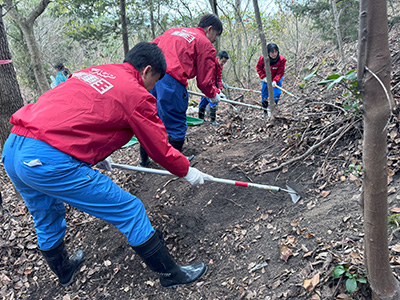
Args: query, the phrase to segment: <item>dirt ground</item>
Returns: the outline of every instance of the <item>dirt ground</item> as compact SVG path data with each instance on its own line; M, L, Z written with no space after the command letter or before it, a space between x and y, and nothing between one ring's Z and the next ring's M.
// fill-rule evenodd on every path
M82 248L87 256L86 262L77 274L74 284L67 288L61 288L45 263L35 245L36 241L32 220L22 201L15 195L2 170L4 207L10 209L15 221L2 212L1 245L1 293L4 299L171 299L309 299L317 290L323 300L334 294L346 294L345 290L332 277L332 267L345 257L347 246L358 256L353 244L362 239L361 219L358 207L359 188L352 182L346 182L330 187L333 192L323 198L311 176L316 172L317 164L304 161L290 166L286 172L274 172L256 176L262 157L279 156L285 148L283 140L273 139L273 132L280 129L280 124L272 127L262 116L262 112L245 108L239 113L221 103L219 120L222 125L216 128L207 122L199 126L189 127L188 139L183 151L185 155L196 155L191 165L216 177L285 187L286 182L296 183L303 189L301 201L294 203L286 192L273 192L261 189L207 182L203 185L194 187L184 180L166 176L117 170L108 174L120 185L141 199L144 203L153 225L163 232L168 246L178 262L183 264L201 261L207 263L208 271L205 277L193 284L172 289L165 289L161 287L156 277L140 260L127 243L125 237L112 226L72 208L68 209L68 229L66 237L67 245L71 252ZM138 166L138 144L113 153L114 162ZM304 280L311 279L318 272L321 283L312 293L303 288ZM282 259L285 244L294 255ZM232 117L237 118L236 125L231 125ZM361 296L353 299L369 299L358 292ZM149 167L158 167L153 161ZM288 98L281 101L290 102Z
M296 183L303 197L295 204L287 193L212 182L193 187L184 179L152 174L117 170L105 173L121 186L142 200L153 225L161 230L172 254L181 265L203 261L208 265L208 274L193 284L167 289L161 287L155 274L144 265L128 244L125 237L112 226L71 207L67 207L67 220L68 228L65 240L70 253L81 248L86 254L86 261L78 272L72 285L66 289L60 286L37 249L33 221L22 200L17 196L1 165L0 174L3 205L14 217L0 211L0 294L3 299L67 300L78 299L118 299L122 300L181 299L297 299L371 299L368 284L359 284L357 290L350 295L345 288L346 278L333 278L333 268L342 263L360 278L365 277L363 262L363 222L359 206L361 178L346 171L350 162L361 163L361 129L356 127L345 134L333 145L322 146L309 155L274 172L265 172L270 167L274 167L304 152L302 144L293 142L298 136L289 131L305 120L303 108L310 101L330 101L340 94L327 94L321 99L322 88L307 94L289 83L285 87L301 97L297 103L287 95L282 96L278 109L278 118L274 125L261 115L263 111L242 107L236 109L225 103L219 104L218 119L222 126L216 127L207 122L198 126L190 126L183 152L186 156L195 155L191 165L215 177L285 187L286 183ZM115 162L132 165L139 165L139 148L138 144L115 152L112 156ZM400 196L397 189L399 177L395 167L389 187L389 208L399 207ZM245 95L244 101L253 104L259 103L259 95ZM321 170L329 153L331 168L325 168L328 173L321 177ZM399 241L395 232L389 231L391 247ZM396 262L396 252L391 250L391 260ZM398 277L396 265L393 261L394 274ZM394 127L399 128L398 120L394 119ZM160 168L151 161L150 168Z

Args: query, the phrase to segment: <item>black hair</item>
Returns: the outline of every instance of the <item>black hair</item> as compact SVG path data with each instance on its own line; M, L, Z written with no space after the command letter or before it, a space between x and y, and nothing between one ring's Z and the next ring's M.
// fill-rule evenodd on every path
M267 51L268 53L273 52L271 51L275 49L279 54L279 49L277 45L274 43L269 43L267 46Z
M155 43L145 42L140 42L133 47L127 54L123 62L128 62L140 72L147 66L150 65L152 68L152 72L153 76L156 73L160 74L160 80L165 75L167 66L166 61L164 55L162 51Z
M280 59L280 55L278 46L274 43L269 43L267 46L268 55L270 59L270 65L273 65L277 63ZM272 59L269 55L270 52L272 52L272 50L276 50L277 52L277 57L274 59Z
M228 52L223 50L224 51L220 51L218 54L218 56L220 59L225 58L228 60L230 58Z
M66 68L62 62L58 62L53 66L57 71L58 72L62 72L64 76L68 77L71 73L68 68Z
M223 30L223 26L221 21L217 15L213 14L206 14L201 17L199 22L198 27L203 27L201 28L205 29L210 26L212 26L214 30L215 30L220 33L217 35L221 35Z

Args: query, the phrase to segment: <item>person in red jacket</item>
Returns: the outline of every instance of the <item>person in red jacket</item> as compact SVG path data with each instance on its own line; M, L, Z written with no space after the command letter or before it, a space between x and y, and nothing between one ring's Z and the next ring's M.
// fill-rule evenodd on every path
M12 115L10 122L14 125L4 147L1 160L9 177L22 196L35 222L38 246L50 267L57 276L62 286L68 286L73 280L74 274L85 259L81 249L69 258L64 241L66 227L64 203L111 223L126 236L128 242L149 267L160 276L161 285L167 287L190 283L204 275L207 269L203 262L183 267L176 264L165 247L161 232L151 226L143 204L138 198L119 187L107 176L92 168L92 165L112 171L110 154L125 144L135 135L141 144L155 161L175 175L186 178L191 184L202 184L209 176L189 166L189 161L168 143L168 137L163 124L157 115L156 100L149 92L166 71L166 60L161 50L156 44L143 42L130 49L123 64L109 64L90 67L72 74L66 82L43 94L36 103L26 105Z
M188 79L196 78L198 88L214 103L218 103L220 99L220 91L215 85L215 78L216 74L215 63L216 51L213 44L223 31L222 21L215 14L205 14L200 19L198 27L192 28L173 28L168 30L153 40L163 51L167 62L167 69L166 74L161 80L157 82L154 88L151 92L157 99L157 105L158 115L163 122L169 137L169 141L173 147L181 151L185 140L187 128L186 111L188 107L188 93L187 91ZM140 166L146 167L149 161L147 154L141 146L141 159Z
M220 51L215 59L216 76L215 80L215 84L217 88L221 91L224 86L225 86L223 82L222 81L222 73L223 67L228 60L229 59L229 55L227 51ZM199 105L199 109L198 116L199 118L204 120L205 116L205 111L208 104L210 107L210 121L211 125L218 126L219 124L216 120L216 115L217 107L218 103L212 103L209 98L205 97L201 97L201 101ZM222 92L221 93L223 96Z
M278 46L274 43L269 43L267 46L268 55L270 60L270 66L271 76L272 80L273 92L275 103L278 103L281 94L281 90L274 86L282 87L282 79L284 75L285 70L286 60L283 56L279 54L279 50ZM262 107L267 108L267 112L264 111L264 115L268 114L268 117L270 117L270 111L268 107L268 89L266 76L264 59L263 54L259 59L256 68L258 74L260 79L262 79Z

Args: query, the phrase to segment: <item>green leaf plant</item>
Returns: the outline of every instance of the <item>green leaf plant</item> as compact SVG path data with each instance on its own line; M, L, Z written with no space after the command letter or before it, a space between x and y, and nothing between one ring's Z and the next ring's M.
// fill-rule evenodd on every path
M350 173L354 175L355 176L361 177L362 176L362 172L363 170L361 165L350 164L348 168L349 169L344 172L346 173Z
M347 92L343 93L344 100L342 106L345 110L350 112L354 114L355 117L359 112L359 108L361 99L361 95L357 87L357 76L355 70L352 70L343 75L339 74L332 74L328 76L323 80L317 83L317 85L322 85L327 86L327 90L339 85L346 88ZM317 69L303 79L307 80L305 81L310 81L313 77L318 75L318 69Z
M334 278L345 277L347 278L345 285L346 285L346 289L350 295L352 293L356 290L358 283L367 283L367 279L363 277L362 277L355 271L351 270L352 266L348 267L339 264L334 268L333 273Z

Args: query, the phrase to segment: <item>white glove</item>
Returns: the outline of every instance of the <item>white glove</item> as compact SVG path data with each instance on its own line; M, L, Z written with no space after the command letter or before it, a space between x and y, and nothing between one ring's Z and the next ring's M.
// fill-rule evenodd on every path
M215 94L217 95L209 100L213 103L218 103L221 99L220 94Z
M219 95L220 95L220 99L222 99L226 98L225 94L223 92L222 94L222 90Z
M267 83L267 79L266 76L263 80L263 82Z
M276 82L274 80L272 83L273 88L274 87L276 86Z
M184 178L190 183L193 185L202 184L203 184L205 180L209 179L209 180L213 178L212 176L204 173L195 168L191 167L190 166L187 174Z
M107 157L107 158L103 160L98 162L95 166L100 169L103 169L109 171L113 171L111 164L113 163L113 161L111 157Z

